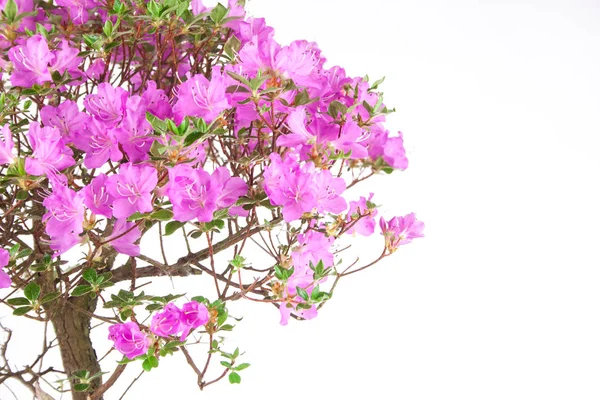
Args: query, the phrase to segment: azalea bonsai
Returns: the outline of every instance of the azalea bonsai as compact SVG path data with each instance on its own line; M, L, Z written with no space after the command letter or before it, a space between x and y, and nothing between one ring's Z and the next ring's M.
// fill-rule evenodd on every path
M178 357L196 373L199 390L223 379L238 384L248 364L226 340L234 325L227 306L236 301L258 302L277 307L281 324L315 318L342 278L370 267L422 234L424 225L411 214L401 217L379 216L375 197L363 180L408 167L401 134L390 134L383 125L388 110L376 83L365 77L348 77L342 67L328 65L317 44L300 40L281 46L263 19L246 16L243 0L208 8L197 0L130 1L112 0L0 0L1 17L0 34L0 123L3 129L0 144L0 296L5 308L10 307L15 317L37 321L45 334L42 353L20 370L6 360L12 332L6 328L0 355L0 385L13 378L42 398L56 390L70 392L73 399L101 399L127 368L159 372L163 357ZM367 262L344 262L340 256L355 236L378 235L380 244ZM160 293L156 282L174 277L211 283L213 290L195 293ZM102 330L112 349L101 364L89 334L91 329ZM48 364L48 356L59 350L63 365ZM361 195L348 194L353 186L363 186ZM179 245L164 245L177 236Z

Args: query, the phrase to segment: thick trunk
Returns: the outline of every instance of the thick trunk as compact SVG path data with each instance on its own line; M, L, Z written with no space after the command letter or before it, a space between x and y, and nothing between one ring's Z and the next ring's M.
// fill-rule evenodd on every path
M55 313L51 320L54 326L61 354L64 369L68 376L72 376L74 372L81 370L86 370L90 372L90 375L100 372L100 366L90 338L90 318L82 309L91 313L95 310L97 302L97 298L92 299L89 295L79 297L70 297L68 301L72 304L66 304L62 309ZM73 400L86 400L88 394L72 391ZM102 382L101 377L91 382L91 389L95 389L100 386Z

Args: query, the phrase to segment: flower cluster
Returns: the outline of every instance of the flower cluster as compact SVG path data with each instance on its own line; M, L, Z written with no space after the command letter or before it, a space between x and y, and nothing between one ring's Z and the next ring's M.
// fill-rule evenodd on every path
M205 305L194 301L183 304L182 308L178 308L175 304L169 303L165 306L163 311L157 313L153 316L150 328L150 332L157 336L165 338L178 335L181 341L185 341L191 331L205 324L209 321L209 312ZM133 359L138 356L145 354L149 347L153 342L152 338L148 335L140 330L140 326L136 323L131 321L125 323L113 325L109 327L109 339L114 342L115 348L129 359Z
M279 308L282 326L291 318L312 319L328 300L340 279L372 265L423 234L424 226L414 215L383 217L369 190L352 194L365 179L409 167L402 133L392 134L385 128L386 116L393 111L384 104L378 81L348 75L341 66L329 65L318 44L304 40L280 44L264 19L247 16L243 0L207 7L200 0L102 1L92 0L0 0L0 125L0 220L7 229L1 244L12 250L0 249L0 288L23 289L25 297L12 299L16 314L33 313L58 315L69 297L86 296L90 310L99 303L114 311L109 336L115 348L130 359L142 356L157 343L185 341L191 331L204 325L209 336L232 329L225 303L242 299L273 304ZM163 276L207 277L215 285L216 301L187 302L180 308L171 302L175 297L140 294L140 280ZM363 266L344 262L340 256L355 235L379 239L378 259ZM254 265L242 255L255 245L268 255L267 265ZM211 341L210 353L221 352L231 373L236 373L233 356ZM137 322L144 302L153 313L149 327ZM115 282L131 281L131 292L106 293ZM74 266L65 261L67 252L84 254ZM148 245L160 250L159 260L145 253ZM180 247L164 244L171 235L179 237ZM144 368L152 368L158 362L147 355ZM233 384L240 378L230 374ZM200 385L209 384L200 376Z

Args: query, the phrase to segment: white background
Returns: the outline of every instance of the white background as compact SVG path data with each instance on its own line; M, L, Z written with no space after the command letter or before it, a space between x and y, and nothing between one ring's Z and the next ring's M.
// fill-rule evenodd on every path
M126 398L175 399L284 398L288 400L336 398L425 399L600 399L600 154L600 3L593 1L412 1L250 0L247 8L252 15L265 17L283 45L297 38L317 41L330 66L342 65L350 75L387 76L383 87L387 104L399 111L389 119L389 130L403 130L410 163L409 170L377 179L363 187L364 193L374 191L382 212L391 217L413 211L426 223L425 238L416 241L373 269L344 279L334 298L315 320L280 327L277 309L254 304L235 309L244 317L232 342L243 349L252 367L242 372L242 385L219 384L198 394L193 374L179 355L164 360L159 370L143 375ZM120 397L122 386L109 391L108 400ZM129 376L136 376L140 366L128 367ZM0 398L10 398L7 392L0 392Z

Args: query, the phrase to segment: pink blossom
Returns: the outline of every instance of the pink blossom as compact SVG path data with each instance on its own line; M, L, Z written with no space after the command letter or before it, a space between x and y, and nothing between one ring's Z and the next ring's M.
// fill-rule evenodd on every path
M89 16L87 12L97 6L96 2L92 0L56 0L56 4L63 7L68 13L70 17L74 24L79 25L85 24L88 20Z
M10 164L14 161L15 157L12 152L14 147L14 144L11 131L8 124L5 124L2 128L2 140L0 140L0 164Z
M16 46L10 49L8 55L15 68L11 75L11 82L13 86L31 87L35 84L41 84L52 81L52 77L48 68L48 64L54 60L54 55L50 52L46 39L42 36L38 34L27 39L23 45Z
M213 218L213 213L217 208L217 199L221 191L222 186L206 172L201 169L197 169L193 168L188 165L181 164L174 167L169 170L169 182L166 186L166 193L173 206L174 219L181 222L189 221L196 218L201 222L210 222Z
M320 261L322 261L326 268L334 265L334 257L330 250L334 241L334 237L329 237L321 232L313 230L309 230L305 233L298 235L298 245L292 250L292 258L295 269L295 273L300 272L312 273L309 268L310 264L315 265Z
M50 246L52 249L62 253L74 246L79 241L78 237L83 231L84 209L82 196L74 191L62 185L56 185L49 196L44 199L43 204L47 211L44 215L42 219L46 224L46 233L51 237Z
M118 174L110 176L106 182L108 193L115 199L113 202L113 216L117 218L127 218L136 212L145 213L153 210L152 197L152 192L155 188L158 182L157 172L155 168L149 165L134 165L131 163L121 164Z
M79 51L77 48L73 48L69 46L69 42L65 38L61 42L60 50L53 51L54 56L54 62L49 66L50 70L57 71L62 75L67 71L71 77L75 79L81 78L84 74L79 69L82 59L78 57Z
M101 58L97 58L99 59L94 60L89 67L85 71L86 76L91 79L96 79L96 80L100 79L101 76L105 69L106 64L104 60Z
M115 223L110 237L106 240L117 252L134 257L140 255L140 247L134 243L141 237L141 231L134 222L129 222L125 219L117 219Z
M173 335L175 335L181 331L181 327L183 316L182 311L172 303L170 303L165 306L164 311L155 314L152 319L150 329L156 336L167 337Z
M329 170L319 170L314 174L315 192L317 194L316 203L317 212L329 212L334 214L338 214L346 210L347 206L345 199L340 195L346 190L346 185L343 178L334 178Z
M108 218L112 217L112 210L111 206L114 200L113 196L108 191L106 185L106 180L109 178L104 174L100 174L95 178L82 190L84 203L94 214L102 215Z
M147 106L147 110L152 114L161 119L170 118L173 113L172 108L169 102L169 98L162 89L157 89L156 82L152 81L148 81L147 87L142 96Z
M98 168L104 165L109 159L114 162L120 161L124 156L119 148L114 128L108 128L101 122L94 118L89 118L85 129L80 130L73 138L75 146L86 153L84 163L85 167L90 168Z
M295 157L288 153L283 161L278 154L271 154L271 165L265 170L264 177L265 175L264 187L271 204L283 207L283 215L286 222L289 222L298 219L306 212L311 212L317 204L317 198L316 189L313 177L314 166L310 163L306 163L301 166Z
M185 116L201 117L208 123L212 122L219 114L230 107L228 99L227 101L225 80L221 72L220 67L215 67L212 72L212 76L210 81L200 74L193 76L180 85L176 103L173 109L174 116L177 123L181 122Z
M369 236L374 233L375 227L375 217L377 214L377 209L371 209L366 202L371 200L373 196L372 192L368 200L365 197L361 196L358 201L349 201L349 208L347 214L347 221L353 225L346 232L349 234L357 233L364 236ZM355 218L359 218L357 222L352 222ZM362 217L358 217L362 215L367 215Z
M126 103L129 93L120 87L114 88L108 83L102 83L98 85L98 93L87 95L83 102L87 111L109 127L114 127L120 122L124 115L125 111Z
M3 268L7 266L9 262L10 258L10 253L6 250L0 247L0 289L11 287L12 281L8 274Z
M383 217L380 220L380 226L385 239L388 251L393 252L401 245L410 243L415 238L423 237L424 223L417 220L414 213L411 213L403 217L395 217L386 222Z
M406 158L405 151L403 144L403 139L402 134L400 131L398 137L389 137L385 144L383 157L385 161L393 167L398 169L405 170L408 166L408 159Z
M185 341L190 331L199 327L205 324L209 321L210 317L208 310L205 305L194 301L186 303L182 305L181 332L180 340Z
M115 134L118 141L123 147L130 161L136 162L145 160L149 158L148 152L154 140L152 125L146 120L146 109L145 102L141 97L136 95L127 99L126 116L119 127L115 129Z
M31 157L28 157L25 162L25 169L28 174L39 176L44 175L51 177L56 176L60 170L74 165L75 161L72 156L73 152L65 144L59 132L56 128L48 127L41 128L38 122L31 122L29 127L28 138L33 150Z
M133 359L138 356L142 355L146 353L151 343L151 341L145 333L141 332L137 323L131 321L126 323L113 325L109 327L109 334L108 339L114 342L114 347L128 358Z
M86 114L80 111L76 103L70 100L66 100L59 105L58 107L48 106L43 107L40 112L41 118L44 125L58 129L66 143L71 142L74 134L86 129L86 125L89 121L90 117Z

